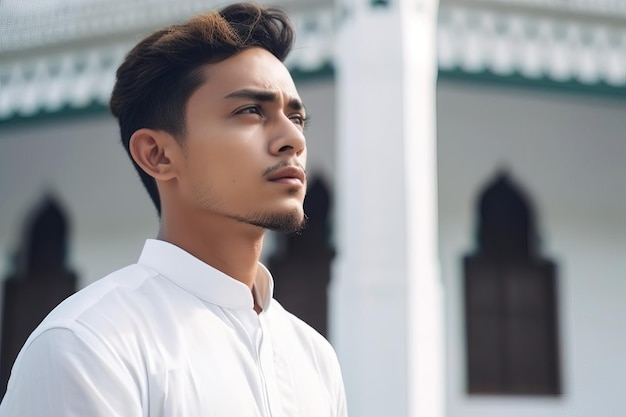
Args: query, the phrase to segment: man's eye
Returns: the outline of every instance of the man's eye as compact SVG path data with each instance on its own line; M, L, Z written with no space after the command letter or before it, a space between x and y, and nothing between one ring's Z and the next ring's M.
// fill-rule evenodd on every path
M297 114L295 115L290 116L290 121L291 119L293 123L298 125L300 126L304 126L306 123L307 118L302 115Z
M256 114L261 115L261 109L257 106L250 106L239 110L237 113L240 114Z

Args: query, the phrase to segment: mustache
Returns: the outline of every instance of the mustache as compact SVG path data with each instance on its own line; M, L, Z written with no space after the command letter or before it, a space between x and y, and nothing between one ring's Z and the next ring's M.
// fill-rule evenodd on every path
M296 162L293 163L288 160L284 160L266 168L263 172L263 176L265 176L269 175L275 171L279 170L286 167L290 167L293 166L298 168L305 172L305 177L306 175L306 171L302 165L300 163Z

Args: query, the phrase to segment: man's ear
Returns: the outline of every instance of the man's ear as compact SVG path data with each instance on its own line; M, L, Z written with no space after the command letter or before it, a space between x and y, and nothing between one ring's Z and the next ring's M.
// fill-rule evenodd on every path
M177 159L175 153L179 151L179 146L174 137L169 133L146 128L142 128L134 132L130 139L129 144L130 153L135 162L149 175L158 180L166 181L176 177L176 168L173 162Z

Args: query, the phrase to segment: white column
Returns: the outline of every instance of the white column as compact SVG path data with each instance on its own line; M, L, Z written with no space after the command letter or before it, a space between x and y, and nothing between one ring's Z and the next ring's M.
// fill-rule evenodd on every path
M435 49L437 0L390 0L376 7L373 0L347 0L339 5L338 42L335 61L338 113L336 199L337 258L335 263L331 293L331 338L341 359L351 415L359 417L444 417L444 353L441 285L437 265L435 92L437 68Z

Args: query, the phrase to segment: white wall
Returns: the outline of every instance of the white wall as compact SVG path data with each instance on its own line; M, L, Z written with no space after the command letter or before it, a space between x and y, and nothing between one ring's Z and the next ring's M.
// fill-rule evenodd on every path
M448 416L453 417L543 417L626 416L626 403L623 399L623 376L626 372L626 326L623 320L626 315L626 218L626 166L622 163L626 152L626 101L562 93L536 92L514 88L472 85L460 82L440 81L438 92L438 138L440 238L440 258L447 295L447 356ZM564 395L557 398L546 398L467 396L465 388L465 357L463 333L461 257L474 248L475 204L479 191L503 165L507 168L533 198L539 222L543 253L558 263L562 374Z

